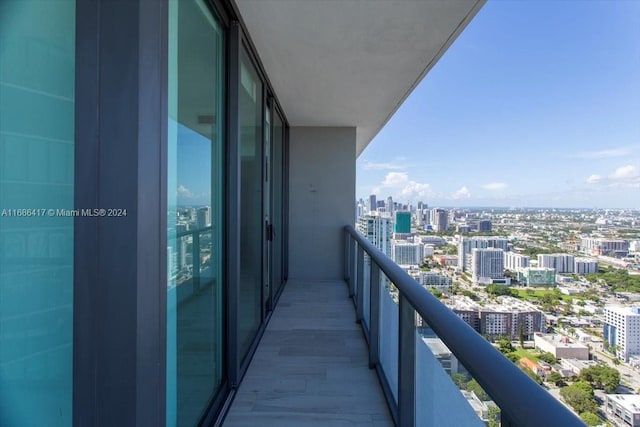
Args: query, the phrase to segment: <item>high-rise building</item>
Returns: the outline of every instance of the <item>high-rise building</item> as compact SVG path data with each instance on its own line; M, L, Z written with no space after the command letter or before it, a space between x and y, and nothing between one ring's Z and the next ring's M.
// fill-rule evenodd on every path
M492 222L489 220L482 220L478 221L478 231L481 232L491 232L492 230Z
M423 263L424 259L424 245L417 243L412 243L397 241L391 241L391 259L399 265L406 265L417 266Z
M530 258L529 256L509 251L510 252L505 252L504 256L505 264L504 268L509 271L516 272L530 266Z
M574 260L574 273L583 275L590 274L594 274L598 272L598 261L594 259L581 257L576 257Z
M489 279L498 279L504 277L504 253L502 249L492 248L478 249L472 249L472 280L477 283Z
M395 221L394 232L396 233L407 234L411 233L411 213L406 211L398 211L395 215Z
M376 211L378 206L377 205L377 201L376 196L377 195L373 194L369 196L368 203L369 201L368 207L370 212Z
M488 248L499 248L506 252L508 251L510 246L508 241L506 238L494 237L461 237L458 247L458 266L461 271L470 271L472 266L471 261L471 251L475 248L481 249Z
M211 226L211 207L205 206L206 207L201 207L197 209L197 228L200 229Z
M537 257L539 267L552 268L558 273L574 273L574 256L569 254L539 254Z
M394 214L395 209L393 200L391 196L390 195L387 199L386 206L386 212L387 212L391 215L392 219Z
M357 229L363 235L385 254L389 256L391 252L392 222L388 216L377 213L371 213L366 215L360 216Z
M603 332L603 337L606 345L610 348L614 350L618 358L628 361L630 355L640 355L640 307L605 306L603 312L604 321Z
M449 225L449 220L448 211L439 208L431 209L431 223L435 232L442 232L447 230Z

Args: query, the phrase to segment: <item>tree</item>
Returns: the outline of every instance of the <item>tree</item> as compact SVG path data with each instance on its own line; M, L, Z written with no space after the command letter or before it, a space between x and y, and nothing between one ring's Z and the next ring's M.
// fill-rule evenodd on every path
M451 380L455 383L458 388L463 390L466 389L466 385L469 380L468 376L465 375L461 373L455 373L451 375Z
M516 363L520 360L520 356L517 353L513 352L509 352L511 353L506 353L505 355L508 359L514 363Z
M597 365L586 368L581 371L579 376L580 380L588 383L592 388L601 389L608 393L614 393L620 383L620 373L615 369L605 365Z
M597 426L601 424L601 420L600 419L597 415L591 412L585 412L580 414L580 417L583 422L588 426Z
M491 427L500 427L501 412L499 407L493 405L489 407L487 417L488 426Z
M498 347L499 351L505 354L513 352L515 349L511 343L511 341L506 339L502 339L498 341L499 349Z
M550 375L548 380L555 385L558 386L562 385L564 382L563 378L558 372L554 371L550 373Z
M467 384L467 385L466 389L469 391L474 392L477 397L482 401L486 401L490 400L490 398L487 393L486 393L475 379L471 379Z
M548 352L543 352L539 357L539 359L545 362L550 364L554 364L558 363L558 361L554 355L552 353Z
M598 406L593 396L593 390L589 384L584 382L579 381L569 386L564 387L560 390L560 394L563 400L573 408L576 412L581 413L587 412L596 413L598 410Z

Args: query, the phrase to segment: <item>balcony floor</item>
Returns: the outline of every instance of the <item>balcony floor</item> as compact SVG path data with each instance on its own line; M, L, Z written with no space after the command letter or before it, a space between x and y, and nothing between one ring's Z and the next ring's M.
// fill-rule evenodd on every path
M355 311L344 282L289 282L286 286L227 416L223 426L293 426L371 426L380 427L393 425L383 394L374 370L368 369L368 354L360 326L355 323Z

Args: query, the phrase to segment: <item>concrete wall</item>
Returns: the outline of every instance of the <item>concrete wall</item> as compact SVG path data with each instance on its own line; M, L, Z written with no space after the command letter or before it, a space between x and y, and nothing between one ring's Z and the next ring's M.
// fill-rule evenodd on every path
M352 127L291 127L290 132L289 193L289 279L308 280L328 280L343 279L344 274L343 261L343 252L344 240L342 228L347 224L353 224L355 220L355 191L356 129Z

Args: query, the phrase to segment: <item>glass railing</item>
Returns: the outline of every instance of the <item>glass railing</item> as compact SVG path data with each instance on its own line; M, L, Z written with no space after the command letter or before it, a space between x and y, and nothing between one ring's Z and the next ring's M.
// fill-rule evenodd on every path
M584 426L581 420L504 356L478 333L407 274L396 264L350 226L345 226L345 278L349 286L349 293L356 307L356 319L362 326L369 348L369 366L376 370L396 426L533 426Z
M212 239L212 226L178 232L173 236L169 235L169 241L173 243L172 256L168 261L168 269L170 273L169 288L176 293L176 302L179 304L187 300L201 289L212 285L214 281L214 273L212 253L213 248Z

